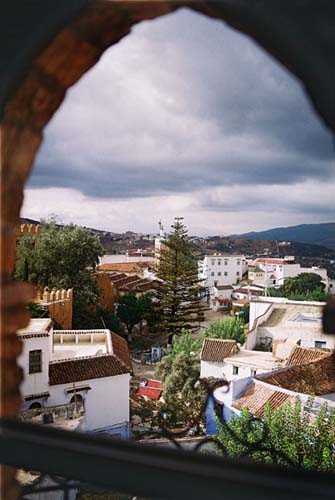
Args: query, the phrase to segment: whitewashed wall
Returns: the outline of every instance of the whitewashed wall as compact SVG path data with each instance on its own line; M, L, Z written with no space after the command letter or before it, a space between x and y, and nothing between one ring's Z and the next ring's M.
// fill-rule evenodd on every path
M51 354L52 329L48 337L35 337L22 339L23 348L21 354L18 358L18 364L22 367L24 377L20 387L21 395L23 396L45 392L49 391L48 378L48 371ZM42 349L42 372L29 374L29 351L37 350Z
M98 429L126 422L129 422L129 388L130 374L117 375L119 376L99 378L76 383L78 386L87 384L91 387L90 391L80 392L84 400L85 412L85 418L82 427L85 431ZM51 396L48 401L48 406L63 404L70 402L73 393L67 394L66 388L73 389L73 384L62 384L58 385L50 386L49 392Z

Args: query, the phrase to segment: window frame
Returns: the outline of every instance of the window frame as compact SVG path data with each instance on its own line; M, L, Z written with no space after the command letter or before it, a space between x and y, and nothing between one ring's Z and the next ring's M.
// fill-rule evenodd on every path
M43 371L42 368L42 349L35 349L33 350L29 350L29 364L28 373L31 374L40 373ZM37 359L32 359L35 355L37 358L37 352L38 354L38 361L35 360Z

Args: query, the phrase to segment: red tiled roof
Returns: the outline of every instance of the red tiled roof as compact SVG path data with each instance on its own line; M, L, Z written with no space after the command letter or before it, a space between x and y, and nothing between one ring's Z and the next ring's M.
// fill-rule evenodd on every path
M132 367L129 350L128 344L126 340L120 336L114 333L111 333L111 337L113 349L113 353L127 368L131 369Z
M270 264L278 264L282 265L284 262L284 260L283 259L269 258L259 258L255 260L257 261L255 262L262 262Z
M205 338L202 347L200 358L202 361L219 362L223 362L225 358L226 358L238 352L239 348L234 340L222 339L217 339Z
M312 362L293 366L289 366L283 369L264 374L257 375L255 378L272 385L284 388L299 393L314 395L321 395L335 392L335 353Z
M144 379L145 383L146 381L146 386L140 385L136 394L140 396L145 396L151 398L149 399L157 400L159 399L162 393L163 388L161 382L156 380L149 379Z
M294 346L286 363L286 366L296 365L300 365L306 363L328 356L332 353L319 349L310 348L306 348L296 345L298 346Z
M82 358L76 358L69 360L55 362L49 364L49 384L52 385L64 384L95 379L100 378L114 376L129 373L130 370L114 355L106 355L102 356L98 356Z
M144 269L152 266L154 262L154 260L150 261L142 262L134 262L112 263L108 263L102 264L99 266L99 270L111 271L126 272L132 272L136 271L140 269Z
M289 402L294 403L296 398L292 395L284 393L264 384L260 384L256 382L251 382L239 398L234 401L232 406L238 409L248 408L251 414L259 417L263 417L266 403L270 403L272 411Z

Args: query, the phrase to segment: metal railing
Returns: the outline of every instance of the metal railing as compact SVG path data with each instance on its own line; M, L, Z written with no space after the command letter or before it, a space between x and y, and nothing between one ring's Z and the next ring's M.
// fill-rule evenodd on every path
M222 499L237 500L245 499L272 500L292 499L297 500L315 500L334 498L335 475L294 468L285 468L243 460L235 460L225 457L172 449L147 446L137 443L100 438L89 434L76 433L10 420L1 419L0 424L0 463L27 470L34 470L58 478L55 485L44 486L50 491L64 491L64 498L68 498L69 491L74 488L94 489L108 491L119 491L132 495L138 495L148 498L160 498L178 500ZM33 494L34 487L30 485L24 494Z

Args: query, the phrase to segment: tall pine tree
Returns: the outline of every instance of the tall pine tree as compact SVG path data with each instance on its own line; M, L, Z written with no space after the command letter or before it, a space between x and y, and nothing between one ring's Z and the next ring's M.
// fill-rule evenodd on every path
M157 291L157 297L162 311L161 332L168 334L179 334L184 329L196 330L197 326L200 301L198 291L198 268L197 261L192 253L192 245L187 233L187 229L182 222L182 218L178 217L173 225L170 233L162 242L159 259L156 272L157 278L160 280Z

